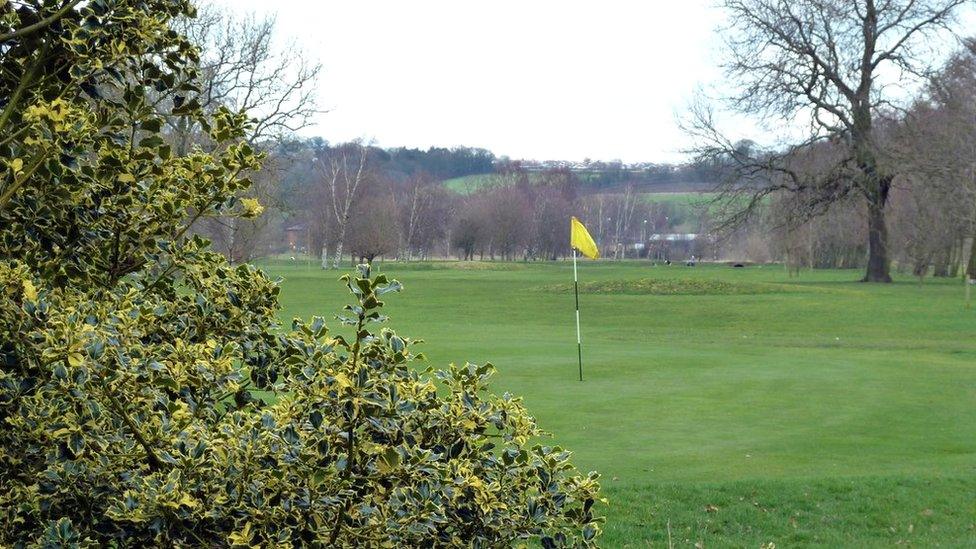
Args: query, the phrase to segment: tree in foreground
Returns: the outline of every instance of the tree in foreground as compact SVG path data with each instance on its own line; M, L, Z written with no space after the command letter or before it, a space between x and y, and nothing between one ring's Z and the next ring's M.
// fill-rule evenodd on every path
M578 475L562 449L528 445L542 434L517 397L492 395L486 388L493 367L468 365L437 372L416 368L412 342L384 326L382 296L400 290L400 284L362 271L344 279L353 301L340 321L348 327L332 333L320 318L283 330L276 322L278 286L256 268L232 265L187 230L196 219L217 215L257 216L262 208L256 201L236 198L260 160L247 143L247 118L224 109L205 117L189 97L195 49L169 26L170 19L193 12L188 2L173 0L54 1L0 4L0 105L0 385L0 546L92 546L500 546L534 540L547 547L594 545L600 522L592 508L598 496L597 474ZM168 94L178 115L193 117L219 146L175 155L160 134L164 123L154 98Z
M726 0L722 3L729 14L727 74L738 84L737 94L727 97L732 110L770 120L789 121L810 130L806 138L775 151L743 146L720 131L708 107L698 108L689 129L699 140L698 155L733 167L724 195L738 214L747 213L763 204L766 195L779 192L795 193L806 204L797 214L809 218L854 195L863 201L868 230L868 262L864 281L890 282L890 263L885 212L896 171L885 155L889 154L878 124L897 101L896 88L928 73L947 43L945 39L957 13L970 0ZM831 165L805 171L807 151L817 144L830 146Z

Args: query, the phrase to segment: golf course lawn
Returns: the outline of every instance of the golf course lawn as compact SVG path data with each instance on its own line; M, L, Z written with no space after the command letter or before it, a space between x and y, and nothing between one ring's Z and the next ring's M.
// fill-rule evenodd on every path
M965 310L961 281L900 279L893 285L861 285L856 271L809 271L792 280L781 267L651 266L645 262L581 262L584 382L578 382L571 263L387 263L376 267L403 282L406 291L388 298L386 311L399 334L426 340L422 348L435 368L453 362L493 362L498 369L494 390L519 394L556 443L573 451L580 470L600 470L608 503L603 546L614 547L676 546L755 547L775 542L776 547L813 546L886 547L901 543L915 546L976 547L976 309ZM337 273L298 262L264 263L270 274L282 277L282 319L336 314L347 299Z

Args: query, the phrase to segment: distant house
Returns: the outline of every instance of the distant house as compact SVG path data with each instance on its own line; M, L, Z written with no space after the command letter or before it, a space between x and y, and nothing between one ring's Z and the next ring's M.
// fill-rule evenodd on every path
M699 235L695 233L667 233L663 234L651 234L648 241L655 242L691 242L696 241L699 237Z
M288 250L293 252L300 250L305 250L307 246L308 233L306 225L302 224L298 224L284 228L285 239Z

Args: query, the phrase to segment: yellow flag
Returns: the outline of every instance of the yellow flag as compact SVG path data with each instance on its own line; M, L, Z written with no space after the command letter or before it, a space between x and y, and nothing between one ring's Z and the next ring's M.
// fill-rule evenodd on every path
M571 246L577 249L583 255L591 259L596 259L600 257L600 253L596 244L583 224L574 216L571 219Z

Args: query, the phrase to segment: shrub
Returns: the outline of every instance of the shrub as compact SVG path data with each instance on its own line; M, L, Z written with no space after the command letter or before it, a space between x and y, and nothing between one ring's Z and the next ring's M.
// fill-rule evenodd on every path
M0 75L0 164L0 506L0 545L194 546L309 545L362 546L500 546L533 539L548 547L594 544L600 522L591 509L598 498L597 475L577 475L562 449L529 445L541 434L519 399L486 391L493 367L468 365L437 372L417 368L412 341L383 326L382 297L401 288L398 283L360 271L344 280L355 301L339 320L348 328L332 333L319 318L283 331L277 322L277 285L252 266L231 266L190 230L195 220L207 215L259 215L260 205L235 198L249 184L242 175L258 167L259 157L243 139L247 116L222 110L206 117L192 99L193 47L169 29L168 18L193 12L186 2L171 0L94 0L82 3L40 2L40 12L0 10L0 42L6 50ZM214 146L175 155L162 127L184 117L194 118L206 127Z

